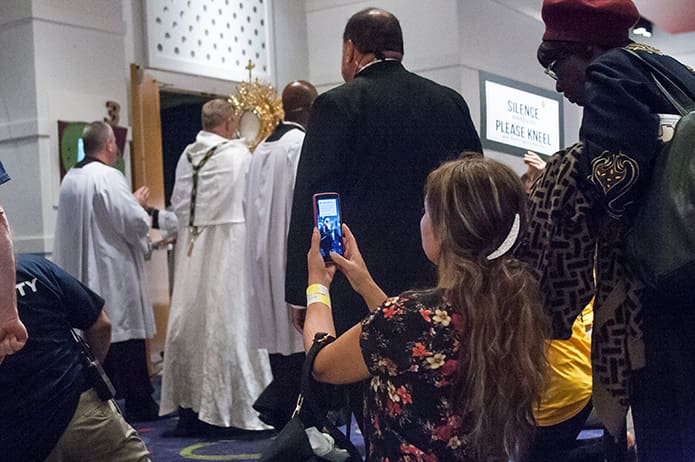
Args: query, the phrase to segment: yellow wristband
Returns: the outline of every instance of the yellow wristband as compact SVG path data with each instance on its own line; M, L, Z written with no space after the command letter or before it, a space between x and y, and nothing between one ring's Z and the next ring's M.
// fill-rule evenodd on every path
M312 293L314 294L308 294L307 297L307 307L313 303L321 303L325 305L330 308L331 308L331 303L330 298L329 296L317 293Z
M313 294L320 294L328 296L330 295L329 292L328 288L320 284L312 284L307 287L307 288L306 292L307 296Z

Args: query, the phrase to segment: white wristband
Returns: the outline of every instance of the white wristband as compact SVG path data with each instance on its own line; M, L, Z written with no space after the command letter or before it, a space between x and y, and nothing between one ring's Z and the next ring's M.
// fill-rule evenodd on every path
M307 307L313 303L321 303L325 305L330 308L331 308L331 304L330 297L326 295L315 293L311 294L307 294Z

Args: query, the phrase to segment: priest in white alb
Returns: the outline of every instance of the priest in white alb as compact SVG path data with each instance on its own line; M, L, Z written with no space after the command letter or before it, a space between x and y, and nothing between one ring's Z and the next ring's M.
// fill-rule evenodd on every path
M282 428L290 419L295 406L299 389L304 350L301 332L306 307L292 307L285 302L285 280L287 236L291 212L295 178L306 127L309 120L310 108L318 94L313 85L305 81L293 81L284 88L282 95L284 119L269 137L257 147L253 155L249 172L244 206L247 228L246 263L249 273L247 286L250 311L250 335L252 346L268 349L274 380L257 401L254 407L259 411L261 419L277 428Z
M124 175L114 167L118 151L114 134L110 125L100 121L87 124L82 134L85 158L67 172L61 185L55 233L53 258L56 263L105 299L105 308L112 323L111 345L103 366L117 389L117 398L125 398L125 416L130 422L156 419L158 407L152 397L153 389L149 379L145 339L155 336L155 325L145 269L145 256L149 249L150 218L144 209L150 191L144 186L132 193Z
M226 430L266 430L271 428L259 420L251 405L272 379L267 351L249 347L248 307L245 287L247 280L244 253L246 230L242 206L251 154L243 140L238 138L238 117L232 104L225 100L215 98L202 107L202 128L194 142L185 149L178 162L171 204L178 220L174 283L165 347L160 415L179 410L179 421L171 436L206 435L225 435Z

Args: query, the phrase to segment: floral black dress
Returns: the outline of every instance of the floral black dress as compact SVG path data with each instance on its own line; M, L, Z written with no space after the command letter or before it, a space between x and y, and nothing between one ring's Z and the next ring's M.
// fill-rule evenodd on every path
M455 378L457 364L461 316L443 300L441 290L405 292L398 297L391 298L362 321L361 348L366 365L373 376L365 400L365 431L368 442L367 461L422 461L426 462L473 460L467 449L465 426L460 417L452 413L450 403L451 387Z

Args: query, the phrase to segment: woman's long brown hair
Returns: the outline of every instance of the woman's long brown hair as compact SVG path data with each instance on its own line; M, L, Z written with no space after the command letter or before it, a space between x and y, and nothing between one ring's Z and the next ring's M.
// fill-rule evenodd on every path
M518 460L532 438L535 425L533 406L537 404L545 382L545 342L548 330L547 320L542 310L536 281L524 264L507 254L492 260L486 258L507 238L517 213L523 227L526 222L526 196L520 181L511 169L498 162L479 156L468 155L442 165L428 176L425 191L426 201L434 232L440 243L440 252L438 261L439 287L443 289L449 301L462 316L458 367L452 400L453 406L465 421L468 439L479 460Z

